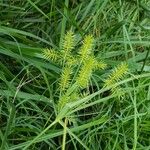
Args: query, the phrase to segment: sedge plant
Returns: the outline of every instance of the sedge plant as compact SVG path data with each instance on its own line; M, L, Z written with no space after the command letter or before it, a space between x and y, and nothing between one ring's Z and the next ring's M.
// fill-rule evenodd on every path
M56 103L58 115L64 107L69 103L72 102L77 101L82 98L83 98L84 94L81 91L89 86L90 81L93 74L95 70L99 70L103 69L104 70L107 66L108 65L101 60L98 60L94 55L94 42L95 44L94 37L91 35L86 35L83 39L79 48L77 44L76 43L76 37L74 33L70 30L65 35L60 47L62 47L61 48L57 50L52 48L51 49L47 49L47 48L43 50L43 54L44 58L55 63L60 66L61 70L61 72L59 80L57 84L59 95ZM108 87L120 81L126 74L128 70L128 67L126 63L123 63L114 68L112 72L105 81L103 87ZM64 129L63 144L62 148L63 150L65 146L66 132L66 128L68 120L66 116L64 123L65 123ZM115 87L111 89L112 93L117 92L120 87ZM90 94L91 93L86 93L86 96Z

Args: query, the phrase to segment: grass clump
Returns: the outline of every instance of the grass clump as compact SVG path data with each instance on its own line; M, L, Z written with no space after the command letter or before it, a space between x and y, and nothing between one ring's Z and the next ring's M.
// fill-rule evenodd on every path
M79 51L76 50L75 46L75 36L73 32L69 31L65 34L63 42L64 41L60 47L60 50L62 46L62 50L59 51L59 53L54 50L52 51L47 49L43 51L43 55L46 60L47 58L51 61L55 62L55 54L60 58L62 70L61 72L59 86L60 96L59 94L60 100L58 100L58 108L59 112L61 107L62 108L68 103L75 100L71 98L75 93L75 96L77 91L78 95L78 99L80 94L82 96L81 89L89 87L89 83L93 72L98 69L105 69L106 65L106 64L101 61L96 60L96 58L94 55L94 50L93 46L94 44L94 40L93 36L89 35L85 36L85 37L82 42L82 46L79 49ZM73 87L75 87L72 92L71 91L68 95L68 91ZM74 60L74 59L77 59L76 63L70 63L75 61ZM73 48L76 53L72 53ZM71 64L73 65L68 65Z
M63 1L53 0L39 0L35 1L31 0L17 0L13 1L0 1L0 15L1 19L0 26L0 150L46 150L51 149L57 150L62 149L85 150L122 150L120 149L146 150L150 149L150 92L150 51L149 8L150 4L149 0L121 0L117 1L111 0L89 0L85 1L79 0L67 0Z

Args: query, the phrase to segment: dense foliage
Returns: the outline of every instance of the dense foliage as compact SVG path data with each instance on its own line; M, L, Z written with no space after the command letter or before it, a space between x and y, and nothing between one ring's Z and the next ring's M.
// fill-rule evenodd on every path
M66 0L62 1L58 0L12 0L8 1L2 0L0 3L0 16L1 20L0 25L0 150L43 150L54 149L70 150L68 149L79 150L87 149L92 150L150 150L150 0Z

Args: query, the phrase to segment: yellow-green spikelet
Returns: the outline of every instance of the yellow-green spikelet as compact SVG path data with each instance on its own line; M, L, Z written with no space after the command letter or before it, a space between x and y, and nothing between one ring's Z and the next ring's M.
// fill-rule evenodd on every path
M69 87L71 78L72 70L70 67L67 67L63 68L60 81L60 90L63 91L67 88Z
M128 69L128 65L125 63L121 63L123 64L118 65L109 76L108 79L105 80L105 82L104 86L107 87L105 86L110 86L118 82L119 82L119 79L120 81L122 77L127 73Z
M83 67L82 65L80 72L79 70L79 74L76 80L78 85L83 88L87 86L89 81L92 74L92 72L95 66L95 59L93 57L89 57L87 61L84 62Z
M79 94L76 92L74 92L69 96L65 94L60 98L57 105L59 111L60 110L67 104L67 103L75 101L78 99L79 99Z
M92 51L94 39L92 35L89 35L85 36L85 37L83 41L83 44L80 49L79 54L81 61L83 61L88 58L88 55L89 57L92 53Z
M54 62L56 62L60 57L58 53L59 52L55 52L57 51L53 49L49 49L47 48L43 50L43 57L48 60L50 60Z
M70 96L64 95L59 99L57 106L58 107L58 111L59 111L69 102Z
M107 64L102 61L99 61L95 60L95 67L96 71L98 69L105 69L107 66Z
M66 58L69 54L70 56L71 51L74 49L75 45L75 35L74 34L71 30L69 31L65 34L64 39L62 45L62 53L64 58Z

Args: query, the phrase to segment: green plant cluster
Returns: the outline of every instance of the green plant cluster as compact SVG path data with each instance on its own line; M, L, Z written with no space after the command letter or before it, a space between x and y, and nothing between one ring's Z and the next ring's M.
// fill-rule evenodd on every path
M83 96L82 92L81 94L81 89L86 88L89 86L90 81L91 77L95 70L104 69L108 66L108 65L101 60L97 60L95 56L94 55L94 37L91 35L86 35L83 40L81 46L76 48L76 38L73 32L70 29L65 35L60 49L59 50L51 49L44 49L43 52L43 56L44 58L60 65L62 69L60 77L59 84L58 82L60 94L58 102L58 108L59 112L67 103L77 100ZM120 81L128 71L128 67L126 63L122 63L121 65L117 66L109 76L108 79L105 80L104 87L108 87L113 85ZM119 87L115 87L111 89L117 91ZM72 88L74 89L71 92L67 92ZM89 94L91 93L86 93Z
M150 0L63 0L1 0L0 5L0 111L0 150L95 150L150 150L150 16ZM73 30L67 31L71 28Z

